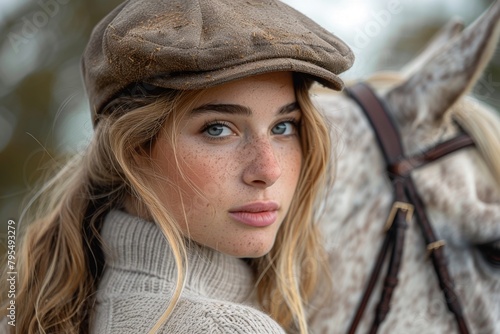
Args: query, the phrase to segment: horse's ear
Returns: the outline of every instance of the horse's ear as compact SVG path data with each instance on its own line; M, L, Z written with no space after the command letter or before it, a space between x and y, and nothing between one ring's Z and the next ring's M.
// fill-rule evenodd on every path
M386 98L387 103L395 110L395 116L401 126L412 124L414 126L424 122L434 122L439 121L447 110L463 95L469 92L490 60L492 56L500 34L500 0L497 0L485 13L441 50L438 50L434 57L428 60L420 69L401 84L387 93Z
M407 78L419 71L424 65L442 49L462 32L464 28L464 24L458 17L451 20L437 32L419 55L407 64L404 67L401 71L404 77Z

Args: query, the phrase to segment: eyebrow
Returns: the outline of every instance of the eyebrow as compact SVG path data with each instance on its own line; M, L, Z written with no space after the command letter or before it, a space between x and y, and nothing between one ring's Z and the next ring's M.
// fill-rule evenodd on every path
M195 115L200 114L206 112L213 112L227 114L234 114L248 116L252 116L252 110L249 108L241 105L235 104L206 104L196 108L191 111L191 115ZM297 102L293 102L282 107L278 111L278 115L288 114L292 112L300 110L300 106Z

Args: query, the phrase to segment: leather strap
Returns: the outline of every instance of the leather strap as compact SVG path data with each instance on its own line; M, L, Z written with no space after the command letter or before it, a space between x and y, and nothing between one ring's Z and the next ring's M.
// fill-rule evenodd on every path
M403 155L403 150L400 139L400 136L390 116L390 114L385 112L386 106L378 98L368 85L363 83L359 83L347 89L346 90L347 94L360 105L366 115L377 135L376 136L386 162L391 165L397 162Z
M353 318L349 327L348 334L354 334L360 322L365 311L367 305L379 276L386 256L389 248L391 237L389 233L387 233L384 238L383 243L378 253L376 261L371 274L366 288L357 310Z
M458 135L458 136L437 145L429 150L419 154L414 155L408 158L403 158L388 166L388 171L393 175L401 176L405 177L409 175L411 171L435 161L449 154L461 149L474 146L475 144L469 135L462 133Z
M441 289L445 297L448 308L453 314L457 322L459 333L465 334L469 333L467 322L463 313L459 296L455 293L454 283L448 269L446 257L444 253L444 247L433 249L430 255L439 283ZM415 213L425 241L426 245L430 245L438 241L437 237L424 209L424 206L413 181L410 177L407 187L407 192L411 202L415 204Z
M411 157L405 157L399 133L394 125L387 108L370 87L362 82L347 89L347 94L359 104L369 120L375 132L378 142L386 163L386 167L394 189L394 202L388 222L390 226L378 255L367 286L349 329L348 333L352 334L356 331L379 276L385 258L390 248L391 255L380 300L376 310L370 333L375 334L390 310L390 300L398 282L397 278L403 253L404 239L404 234L414 209L426 243L432 251L431 256L441 289L445 296L449 310L455 315L459 332L463 334L469 334L467 323L464 317L458 296L454 290L454 285L447 267L442 245L436 237L431 224L426 215L424 207L411 176L411 171L443 157L460 149L473 146L475 142L466 134L462 134L452 139L437 145L429 150Z
M409 222L409 216L403 210L398 210L396 214L395 219L388 233L392 242L392 249L388 267L379 303L376 309L375 315L370 333L376 333L379 327L385 319L390 310L390 302L394 291L398 283L398 276L403 254L404 242L405 233ZM404 186L402 179L398 179L393 182L395 190L395 196L397 201L403 203L407 202Z

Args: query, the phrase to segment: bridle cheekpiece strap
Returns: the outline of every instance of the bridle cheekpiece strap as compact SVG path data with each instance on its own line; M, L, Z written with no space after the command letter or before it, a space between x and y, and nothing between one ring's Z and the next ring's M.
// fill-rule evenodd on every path
M424 152L409 157L405 156L399 132L393 122L388 108L384 103L366 83L359 83L345 90L348 95L355 100L364 112L371 124L385 160L387 173L393 187L394 199L386 224L386 234L361 301L350 325L348 333L353 334L357 329L379 276L387 253L391 250L389 263L381 295L369 333L375 334L389 311L392 294L398 283L398 275L403 253L405 231L415 213L417 223L420 227L426 244L427 252L433 263L440 287L444 294L449 310L454 314L460 334L469 334L467 322L463 314L459 298L454 289L454 284L447 267L447 263L444 253L445 242L437 238L425 211L424 205L418 193L410 173L414 170L463 148L474 146L474 142L469 135L462 133L452 139L439 144Z

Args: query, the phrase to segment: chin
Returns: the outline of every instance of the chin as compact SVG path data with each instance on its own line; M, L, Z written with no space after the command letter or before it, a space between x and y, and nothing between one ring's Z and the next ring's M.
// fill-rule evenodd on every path
M275 244L276 234L274 231L269 231L259 230L249 234L248 232L235 234L221 238L216 238L208 240L193 239L200 244L213 249L219 252L233 257L242 258L258 258L267 255L272 249Z
M274 244L274 242L270 243L261 243L257 245L248 245L254 247L244 247L240 249L236 250L235 254L232 254L233 256L241 258L259 258L264 256L268 254L271 250Z
M264 250L260 250L250 251L245 254L239 255L236 257L243 258L258 258L262 257L266 255L270 252L271 248Z
M268 254L271 250L274 244L274 239L272 242L268 242L260 241L244 243L243 242L227 247L221 247L220 243L217 247L211 247L220 252L234 257L241 258L257 258L262 257Z

